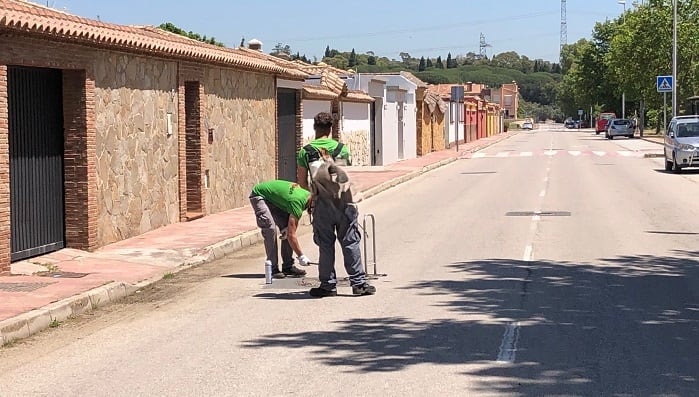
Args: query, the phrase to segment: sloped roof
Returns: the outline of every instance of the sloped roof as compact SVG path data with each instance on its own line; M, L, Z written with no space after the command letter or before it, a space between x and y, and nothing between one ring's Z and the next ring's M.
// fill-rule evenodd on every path
M181 59L204 63L218 64L246 70L276 74L294 78L301 78L297 70L283 67L272 61L251 56L240 49L224 48L196 41L183 36L168 33L154 27L142 27L118 25L84 18L22 0L0 0L0 32L10 32L37 37L49 40L73 43L108 49Z
M337 94L323 86L310 84L303 84L303 99L322 100L333 100L339 97Z
M437 109L442 113L446 113L448 107L447 102L443 101L439 93L434 90L429 89L426 90L422 99L424 103L428 106L429 111L433 114Z

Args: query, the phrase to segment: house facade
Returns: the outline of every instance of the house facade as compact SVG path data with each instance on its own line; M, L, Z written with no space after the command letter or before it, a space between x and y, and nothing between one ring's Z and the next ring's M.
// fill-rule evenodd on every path
M90 250L164 226L245 205L251 187L257 182L277 177L280 143L277 121L277 80L303 81L307 74L240 50L215 47L149 27L127 27L89 20L23 1L7 0L0 3L0 158L0 272L8 271L10 262L67 247Z
M373 109L374 137L372 147L372 165L387 165L398 161L417 157L417 99L418 79L406 72L397 73L357 74L347 83L352 87L366 93L373 98L375 103Z

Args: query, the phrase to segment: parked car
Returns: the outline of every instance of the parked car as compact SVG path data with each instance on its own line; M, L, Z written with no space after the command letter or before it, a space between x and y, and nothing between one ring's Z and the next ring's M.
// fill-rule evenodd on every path
M616 118L616 114L612 112L602 112L604 113L600 113L597 119L596 124L596 134L600 134L602 132L607 130L608 125L607 125L609 120Z
M525 121L524 123L523 121L522 128L525 130L532 130L533 128L533 123L530 121Z
M567 118L564 123L564 127L569 129L576 128L576 126L575 121L571 118Z
M608 139L613 139L617 136L625 136L629 138L634 138L634 129L632 124L629 119L610 119L607 124L607 128L605 132L605 137Z
M666 171L672 171L678 174L683 168L694 167L699 167L699 115L693 115L689 116L679 116L673 117L666 131L664 139L664 149L665 167Z

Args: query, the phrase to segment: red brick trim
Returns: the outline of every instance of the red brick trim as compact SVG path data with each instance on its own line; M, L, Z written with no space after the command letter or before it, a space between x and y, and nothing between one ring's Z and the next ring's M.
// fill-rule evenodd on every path
M10 236L10 198L9 161L9 149L8 138L9 134L8 117L7 65L0 65L0 274L9 273L11 260L10 257L11 251Z
M97 248L97 214L96 144L95 105L95 85L94 78L86 70L63 70L64 145L65 227L66 247L84 250L92 250Z
M178 68L178 130L179 180L180 216L180 221L189 221L188 210L193 200L198 214L206 214L206 192L203 176L206 168L204 144L208 133L205 128L204 119L204 97L203 72L201 68L191 64L179 63ZM199 118L198 133L195 138L194 146L198 148L194 153L188 155L187 146L187 130L186 103L187 87L192 81L199 84L199 103L198 112ZM187 161L194 161L199 163L199 175L188 175ZM198 190L192 187L198 185ZM197 158L191 158L192 154Z

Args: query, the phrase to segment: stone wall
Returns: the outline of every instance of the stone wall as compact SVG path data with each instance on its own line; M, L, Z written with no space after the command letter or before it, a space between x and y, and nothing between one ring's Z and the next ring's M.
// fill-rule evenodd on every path
M209 188L206 192L207 213L215 213L249 204L248 197L253 186L259 182L275 178L276 162L275 130L276 110L275 81L273 76L222 69L210 69L205 70L203 82L204 90L202 118L206 129L213 129L213 139L206 144L205 163L209 173Z
M369 131L365 130L361 130L357 131L341 131L341 139L344 144L347 145L350 151L353 166L371 165L370 158L370 152Z
M100 246L137 235L179 221L178 188L177 92L177 63L154 59L113 53L96 52L94 57L97 176L98 235L97 239ZM172 135L168 136L168 112L172 113L171 117Z

